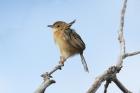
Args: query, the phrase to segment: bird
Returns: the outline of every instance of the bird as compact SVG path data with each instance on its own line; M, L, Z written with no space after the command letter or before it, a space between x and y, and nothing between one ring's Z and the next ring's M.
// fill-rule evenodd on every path
M89 72L89 70L85 59L83 55L83 51L85 50L86 46L84 42L78 33L76 33L76 31L70 27L75 23L76 20L71 21L73 22L67 23L63 21L57 21L52 24L54 25L48 25L48 27L52 28L54 40L60 51L61 56L60 57L60 61L59 63L64 65L64 62L69 58L75 55L80 54L81 60L82 63L85 71L88 72Z

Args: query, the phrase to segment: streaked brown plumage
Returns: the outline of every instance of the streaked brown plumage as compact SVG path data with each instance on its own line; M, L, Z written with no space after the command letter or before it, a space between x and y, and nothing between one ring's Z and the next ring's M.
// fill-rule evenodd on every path
M76 54L80 54L81 60L85 70L86 71L88 72L88 68L84 57L83 54L83 52L85 48L85 44L81 38L74 30L69 27L71 27L74 22L75 24L75 20L70 23L67 23L62 21L58 21L56 22L52 25L48 25L49 28L50 26L53 30L54 39L60 50L61 56L60 64L61 62L63 65L67 58L68 59L70 57L75 55Z

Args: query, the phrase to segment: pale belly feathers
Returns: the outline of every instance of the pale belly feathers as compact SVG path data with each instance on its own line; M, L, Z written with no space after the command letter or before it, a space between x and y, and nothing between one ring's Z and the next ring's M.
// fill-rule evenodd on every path
M63 36L63 33L59 32L54 32L54 38L55 42L60 50L61 56L65 57L66 58L67 58L79 53L77 50L78 49L75 49L69 42L68 44L68 40L64 38L66 37ZM61 34L60 35L60 33L61 33Z

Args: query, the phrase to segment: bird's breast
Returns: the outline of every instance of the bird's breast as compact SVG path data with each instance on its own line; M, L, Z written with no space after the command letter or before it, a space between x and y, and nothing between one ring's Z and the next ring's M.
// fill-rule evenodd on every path
M78 53L77 49L76 49L69 44L67 39L65 38L64 33L60 31L56 31L55 33L54 31L54 39L59 48L62 55L63 56L67 56L68 57L74 55L76 53Z
M63 46L66 42L64 35L65 34L61 31L57 31L55 32L54 33L54 39L57 45L61 46L62 45Z

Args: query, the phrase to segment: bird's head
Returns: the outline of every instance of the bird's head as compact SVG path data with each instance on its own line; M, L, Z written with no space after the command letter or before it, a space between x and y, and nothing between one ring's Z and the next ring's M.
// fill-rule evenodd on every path
M50 26L53 30L54 31L63 31L70 28L73 24L73 22L74 24L76 20L73 21L69 23L67 23L63 21L58 21L56 22L52 25L48 25L49 28Z

